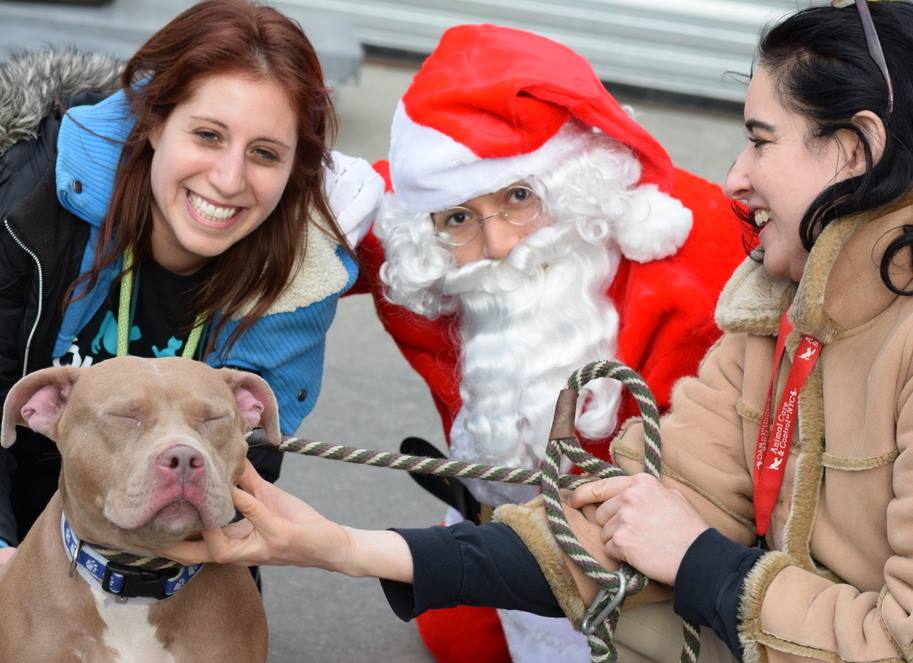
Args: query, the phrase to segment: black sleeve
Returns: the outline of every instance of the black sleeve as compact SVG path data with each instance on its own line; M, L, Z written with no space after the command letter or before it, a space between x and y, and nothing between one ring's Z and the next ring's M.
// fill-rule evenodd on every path
M249 447L247 454L248 458L262 478L271 483L275 483L279 479L284 454L273 447Z
M713 528L708 528L690 546L678 570L673 590L673 610L685 620L711 628L726 644L737 659L742 660L742 648L738 634L738 613L745 579L757 561L765 552L760 548L743 546L729 539Z
M55 113L43 118L38 128L38 138L20 141L12 146L0 156L0 222L18 202L24 199L41 179L56 156L56 139L58 132L60 119Z
M537 562L518 536L507 525L492 523L478 526L466 520L453 526L395 530L406 540L413 558L414 575L412 584L380 580L389 604L399 618L407 621L429 609L468 605L521 610L551 617L559 617L563 614Z
M20 328L25 315L27 293L34 277L34 263L17 244L4 224L7 214L28 197L45 178L56 157L56 143L61 115L55 111L41 119L36 138L17 142L0 156L0 407L5 402L8 391L21 375L20 361L22 332ZM0 448L0 537L11 544L16 544L18 524L10 500L13 478L17 470L17 459L10 450ZM91 101L87 96L79 100L85 102Z
M17 535L17 526L10 499L13 480L16 464L14 456L8 449L0 448L0 538L9 545L14 546L18 544Z
M18 342L22 321L25 314L25 299L30 276L31 264L26 262L27 256L16 244L3 222L5 217L0 220L0 408L5 402L8 391L19 377L20 367ZM9 450L0 448L0 538L14 546L17 542L17 522L10 502L13 479L17 464L14 456ZM6 187L0 186L0 201L9 191ZM0 161L0 172L6 161Z

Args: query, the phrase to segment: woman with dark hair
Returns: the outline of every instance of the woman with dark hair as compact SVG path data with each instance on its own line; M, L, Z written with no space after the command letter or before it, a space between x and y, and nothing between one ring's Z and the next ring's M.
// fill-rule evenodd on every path
M913 82L906 73L913 58L913 4L859 0L844 7L814 7L792 15L765 33L746 97L744 117L749 140L726 178L727 192L746 203L761 246L736 270L718 302L717 319L725 334L703 360L698 376L680 381L673 392L671 412L662 420L663 480L643 475L643 426L631 421L612 444L613 456L630 475L587 484L568 497L574 528L591 550L594 536L605 559L623 560L672 590L672 607L680 617L712 629L739 660L913 661L913 473L910 444L913 433ZM381 576L397 614L408 617L430 608L466 603L555 614L559 607L576 620L596 590L548 540L540 508L505 506L498 513L520 538L500 524L392 532L354 531L329 522L247 471L235 498L247 520L170 551L181 558L319 566L353 575ZM669 637L663 609L626 607L617 641L629 645L624 616L639 619L644 636L633 649L648 660L676 660L678 636Z
M268 381L280 399L282 432L291 434L314 405L320 388L325 335L340 295L353 284L357 271L351 248L367 230L383 184L366 163L328 151L335 119L316 53L298 25L274 9L240 0L209 0L189 8L150 38L122 69L119 92L109 96L118 65L99 57L64 53L31 55L0 67L4 111L0 147L0 398L20 376L53 364L88 365L116 355L166 356L175 354L258 373ZM12 449L0 451L0 547L11 547L23 537L56 488L60 460L51 441L24 429ZM277 478L281 455L262 453L252 458L264 477Z

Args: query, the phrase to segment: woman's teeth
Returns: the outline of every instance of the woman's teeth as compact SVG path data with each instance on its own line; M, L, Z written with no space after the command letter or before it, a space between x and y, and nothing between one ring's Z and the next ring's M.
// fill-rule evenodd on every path
M215 221L223 221L236 215L241 208L235 207L223 207L214 205L192 192L188 191L188 200L195 211L203 216Z
M770 220L770 216L768 211L764 210L758 210L754 212L754 222L756 226L760 229L764 227Z

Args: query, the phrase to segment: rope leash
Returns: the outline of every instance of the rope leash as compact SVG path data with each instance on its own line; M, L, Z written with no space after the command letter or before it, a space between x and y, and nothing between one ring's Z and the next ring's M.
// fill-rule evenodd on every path
M593 663L618 660L613 641L624 596L636 594L646 586L648 578L624 562L616 572L609 573L585 551L571 531L564 516L557 485L554 478L557 474L562 452L581 469L602 479L625 474L621 468L596 458L584 451L576 440L572 416L565 422L557 422L563 399L568 399L564 409L572 414L579 392L586 383L598 378L612 378L624 384L636 401L642 416L645 442L644 455L644 471L659 480L661 469L661 444L658 409L648 386L635 371L617 362L603 361L589 364L575 372L569 379L567 389L561 394L549 445L546 450L546 469L542 485L549 525L563 551L592 579L602 588L588 612L583 628L588 637ZM683 646L680 657L680 663L697 663L700 649L700 631L698 626L683 621ZM608 619L599 619L604 613Z
M626 386L638 404L642 417L645 436L644 465L647 473L659 480L661 465L661 447L658 410L649 388L637 373L619 362L602 361L591 363L575 372L559 396L542 471L468 463L436 458L367 450L292 437L284 439L279 447L280 451L373 466L404 470L413 473L458 478L472 478L510 483L541 486L549 526L562 550L601 588L583 621L582 630L587 637L593 663L612 663L618 659L614 639L623 599L640 591L647 585L647 578L626 563L616 571L609 572L587 553L573 534L564 514L559 492L560 488L572 489L597 479L624 475L622 468L592 456L581 448L575 434L574 413L579 391L589 381L604 377L618 380ZM679 663L697 663L700 647L700 628L694 624L683 622L683 646ZM590 476L561 475L559 467L562 454Z

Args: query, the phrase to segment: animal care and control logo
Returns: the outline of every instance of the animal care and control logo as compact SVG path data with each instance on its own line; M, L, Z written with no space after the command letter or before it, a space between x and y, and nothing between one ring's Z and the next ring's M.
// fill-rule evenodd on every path
M781 401L774 424L773 431L765 456L769 461L767 468L773 470L779 470L787 452L796 418L795 414L798 398L798 389L794 387L788 390ZM758 458L758 463L762 463L762 458Z
M810 346L805 349L805 350L802 354L798 356L799 360L809 361L813 359L817 352L817 348Z
M799 394L821 354L822 343L810 335L801 335L793 363L789 371L784 389L776 408L774 408L774 393L780 367L785 352L786 340L793 329L787 314L783 313L778 331L773 364L764 410L760 422L755 450L754 477L754 500L756 532L760 536L764 536L769 528L773 509L782 485L786 467L785 462L788 458L798 418L798 406Z

